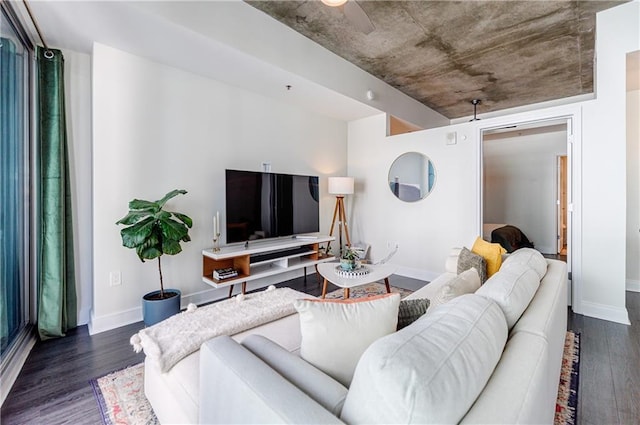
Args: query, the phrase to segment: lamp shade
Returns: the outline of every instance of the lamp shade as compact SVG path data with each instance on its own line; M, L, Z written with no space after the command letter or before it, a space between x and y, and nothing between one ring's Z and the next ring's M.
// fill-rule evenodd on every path
M346 195L354 193L354 177L328 177L328 193L336 195Z

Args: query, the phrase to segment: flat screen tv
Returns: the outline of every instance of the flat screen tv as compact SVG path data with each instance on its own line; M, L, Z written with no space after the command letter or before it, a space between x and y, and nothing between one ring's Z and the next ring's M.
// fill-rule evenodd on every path
M319 176L310 176L235 170L226 169L226 225L227 243L242 242L252 240L290 236L319 231Z

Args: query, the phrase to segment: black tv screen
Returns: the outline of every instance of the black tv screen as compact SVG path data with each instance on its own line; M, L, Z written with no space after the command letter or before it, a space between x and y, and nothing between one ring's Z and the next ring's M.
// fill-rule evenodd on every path
M227 243L288 236L319 231L319 176L310 176L234 170L226 170L226 225Z

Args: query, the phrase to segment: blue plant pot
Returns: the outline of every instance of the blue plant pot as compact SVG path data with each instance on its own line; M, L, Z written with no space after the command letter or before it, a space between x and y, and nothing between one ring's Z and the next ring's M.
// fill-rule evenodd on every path
M181 292L176 289L164 289L165 298L161 299L153 299L160 294L159 290L148 293L144 295L142 301L143 315L143 319L146 326L151 326L171 316L180 312L181 300ZM168 297L166 296L172 294L174 295Z

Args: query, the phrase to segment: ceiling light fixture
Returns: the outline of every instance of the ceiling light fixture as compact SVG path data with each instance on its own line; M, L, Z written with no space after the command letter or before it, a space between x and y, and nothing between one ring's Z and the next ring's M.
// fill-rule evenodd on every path
M336 7L344 5L347 1L348 0L321 0L322 3L328 6L332 7Z
M482 102L481 101L480 99L475 99L471 100L472 105L473 103L474 108L474 112L473 119L469 120L472 121L480 120L480 118L477 118L476 111L477 113L477 105Z

